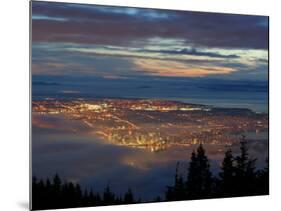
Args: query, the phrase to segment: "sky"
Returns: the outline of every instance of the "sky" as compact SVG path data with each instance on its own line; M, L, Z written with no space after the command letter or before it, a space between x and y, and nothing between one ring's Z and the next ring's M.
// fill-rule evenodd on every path
M88 77L117 80L168 78L186 79L195 78L231 80L250 80L267 81L268 73L268 17L243 15L163 10L75 4L42 2L32 1L32 76L44 76L48 77L69 76L75 78Z

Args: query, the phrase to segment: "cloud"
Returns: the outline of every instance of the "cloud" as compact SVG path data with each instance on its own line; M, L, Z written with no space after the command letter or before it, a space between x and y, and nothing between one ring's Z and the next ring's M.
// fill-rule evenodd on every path
M114 56L129 57L148 58L152 58L152 57L161 59L161 57L165 56L165 57L170 55L171 57L184 55L187 56L205 57L216 58L220 58L225 59L223 58L233 59L240 58L240 56L235 54L222 54L217 52L205 51L207 50L203 51L198 50L195 48L184 48L176 50L169 50L167 49L157 50L141 48L135 48L109 47L105 46L104 48L98 47L92 47L86 46L88 47L71 47L64 49L71 52L77 52L100 55Z
M168 54L174 54L185 55L202 56L210 57L215 58L239 58L240 56L233 54L228 55L224 55L219 53L209 52L199 51L195 48L182 48L184 49L176 50L162 50L157 51L153 50L147 50L144 52L152 52Z
M117 80L148 75L153 76L160 75L155 73L161 67L161 75L163 75L175 77L179 76L186 77L200 77L215 76L226 77L229 75L234 76L239 78L243 77L245 78L252 77L255 72L258 74L254 77L262 77L267 74L267 67L265 62L259 62L259 59L267 58L266 53L261 50L237 50L215 49L210 50L205 48L196 49L184 46L180 48L176 45L170 49L170 44L175 42L165 40L161 40L162 45L158 46L158 41L155 45L143 46L138 48L126 47L120 47L104 45L89 45L58 43L49 44L43 43L37 43L33 44L33 74L48 75L94 76ZM144 65L140 65L138 61L149 60L141 63L152 64L152 66ZM170 67L169 74L164 71L162 67ZM161 66L157 67L155 60L158 64L162 61ZM251 72L252 76L247 74ZM145 66L145 70L141 69ZM184 54L186 52L191 54Z
M72 61L73 62L66 61L62 61L52 62L47 59L44 61L37 62L37 61L32 62L32 72L33 74L46 75L52 75L56 76L63 75L69 75L76 74L85 75L94 74L95 72L95 68L91 66L88 66L84 64L78 62Z
M38 81L34 81L33 80L32 85L39 86L57 86L62 85L60 83L52 82Z
M134 59L134 64L143 71L147 73L149 75L159 76L178 77L202 77L211 75L215 75L228 74L238 71L233 68L229 67L204 66L190 65L185 63L172 61L167 61L151 59Z
M117 46L139 45L149 39L157 37L166 38L183 39L185 43L194 47L211 47L249 49L268 49L268 17L224 14L161 10L115 7L109 7L93 5L82 5L59 3L52 3L32 2L33 16L50 17L46 19L35 18L32 22L33 36L33 41L66 42L92 44L109 44Z

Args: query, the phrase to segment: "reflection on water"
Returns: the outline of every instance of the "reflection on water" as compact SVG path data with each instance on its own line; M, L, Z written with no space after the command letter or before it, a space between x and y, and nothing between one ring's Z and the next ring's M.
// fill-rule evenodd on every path
M147 199L163 194L166 186L172 183L175 170L176 162L181 161L180 172L186 172L191 153L198 145L194 144L183 146L174 145L163 151L153 152L144 149L115 145L111 142L107 142L99 138L81 122L67 118L62 114L52 115L46 114L42 115L33 113L32 117L33 127L32 133L33 163L33 174L41 178L50 177L56 173L68 180L80 183L86 187L92 186L95 191L102 191L105 186L109 183L113 190L118 193L124 193L129 186L134 190L137 196ZM258 166L262 166L267 156L267 132L262 132L257 135L252 133L248 134L251 140L249 141L250 155L258 158ZM224 154L225 146L221 144L205 144L204 147L211 161L212 171L216 174L219 168L219 164ZM234 153L239 150L238 142L232 146Z

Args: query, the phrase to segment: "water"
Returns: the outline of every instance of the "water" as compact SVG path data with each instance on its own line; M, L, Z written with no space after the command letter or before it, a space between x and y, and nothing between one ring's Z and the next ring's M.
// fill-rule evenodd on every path
M173 79L165 80L151 80L145 79L135 80L107 80L103 79L83 80L65 79L65 80L53 78L48 80L57 83L57 85L33 85L33 100L49 97L62 98L76 98L80 97L89 99L97 97L134 98L151 98L180 101L190 103L210 105L219 107L238 108L247 108L257 112L261 112L268 113L268 86L267 82L258 82L250 81L246 82L220 81L210 81L194 79L178 80ZM40 80L36 78L32 80Z

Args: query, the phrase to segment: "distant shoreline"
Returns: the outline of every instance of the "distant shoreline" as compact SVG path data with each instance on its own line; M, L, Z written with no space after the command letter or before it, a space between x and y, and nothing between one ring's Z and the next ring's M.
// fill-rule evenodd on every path
M45 101L51 101L55 100L62 101L88 101L109 100L118 100L139 101L157 101L166 102L177 103L187 105L203 107L206 107L214 109L225 110L241 110L248 111L252 112L256 114L267 114L268 116L268 111L266 112L255 111L254 109L244 107L220 106L208 104L196 103L191 102L191 103L182 100L178 100L159 98L135 97L132 98L128 97L109 97L105 96L85 97L48 97L38 96L38 99L34 100L33 98L32 102Z

